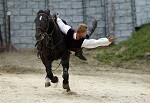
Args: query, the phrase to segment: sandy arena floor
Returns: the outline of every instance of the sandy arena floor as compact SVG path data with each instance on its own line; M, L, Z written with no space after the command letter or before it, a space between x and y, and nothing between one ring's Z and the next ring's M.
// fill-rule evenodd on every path
M144 72L140 70L129 70L121 68L115 68L104 66L99 62L93 59L94 51L86 51L85 54L88 60L87 62L82 61L72 55L71 56L69 74L70 72L70 84L71 92L66 92L62 87L62 68L61 66L53 73L59 77L59 83L53 84L47 88L44 87L45 69L42 63L36 56L36 50L26 50L26 51L15 53L0 53L0 103L150 103L150 75L148 72ZM57 67L60 61L53 62L53 70Z

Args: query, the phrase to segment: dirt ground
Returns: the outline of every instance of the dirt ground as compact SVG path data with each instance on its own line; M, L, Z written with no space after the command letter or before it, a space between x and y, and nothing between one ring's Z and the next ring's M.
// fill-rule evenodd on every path
M47 88L44 87L45 77L45 69L40 59L37 58L36 54L36 50L23 50L20 52L0 53L0 103L150 103L150 72L147 72L149 68L148 67L143 70L138 69L132 69L116 68L102 65L102 64L94 59L94 55L98 52L94 50L90 51L85 51L85 55L89 61L82 61L80 60L72 54L71 54L69 75L70 73L70 85L71 91L67 92L62 89L62 66L56 69L60 61L59 60L54 62L53 65L54 74L59 77L59 82L56 84L51 84L51 86Z

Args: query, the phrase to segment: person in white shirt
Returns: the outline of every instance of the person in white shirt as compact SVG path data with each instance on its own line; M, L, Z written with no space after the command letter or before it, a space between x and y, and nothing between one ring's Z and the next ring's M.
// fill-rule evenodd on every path
M101 38L96 40L97 39L87 39L86 37L88 33L87 30L88 32L88 26L85 24L79 24L76 30L72 29L71 26L68 25L64 23L63 22L60 18L59 14L57 12L56 17L56 21L61 31L65 34L66 34L67 38L67 45L69 50L76 52L80 51L83 48L95 48L99 46L107 46L111 44L116 38L112 37L105 38ZM86 58L82 55L82 54L81 52L79 56L77 55L80 59L84 60L85 59L86 61ZM81 56L81 59L80 57ZM83 56L83 58L82 57Z

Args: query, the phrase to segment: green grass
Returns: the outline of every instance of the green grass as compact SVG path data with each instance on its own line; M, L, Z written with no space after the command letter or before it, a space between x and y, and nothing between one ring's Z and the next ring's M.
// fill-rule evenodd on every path
M104 49L97 49L101 51L101 53L96 56L96 59L104 63L115 66L123 66L123 64L128 64L127 68L128 66L130 69L130 64L131 66L134 62L132 61L139 60L143 60L148 58L144 55L147 53L150 53L150 24L146 24L142 26L137 32L133 32L131 38L125 41L121 42L118 44L109 46L108 48Z

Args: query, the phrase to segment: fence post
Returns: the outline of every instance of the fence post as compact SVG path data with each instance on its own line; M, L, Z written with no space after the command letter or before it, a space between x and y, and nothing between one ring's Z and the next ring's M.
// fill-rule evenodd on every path
M8 47L10 52L11 50L11 34L10 31L11 33L10 28L11 30L10 25L10 16L11 14L8 10L7 14L8 18Z
M11 12L8 11L7 13L8 19L8 45L7 43L6 48L9 52L13 51L16 51L16 48L12 45L11 40L11 22L10 18Z
M0 47L3 47L3 39L1 31L1 24L0 26Z

